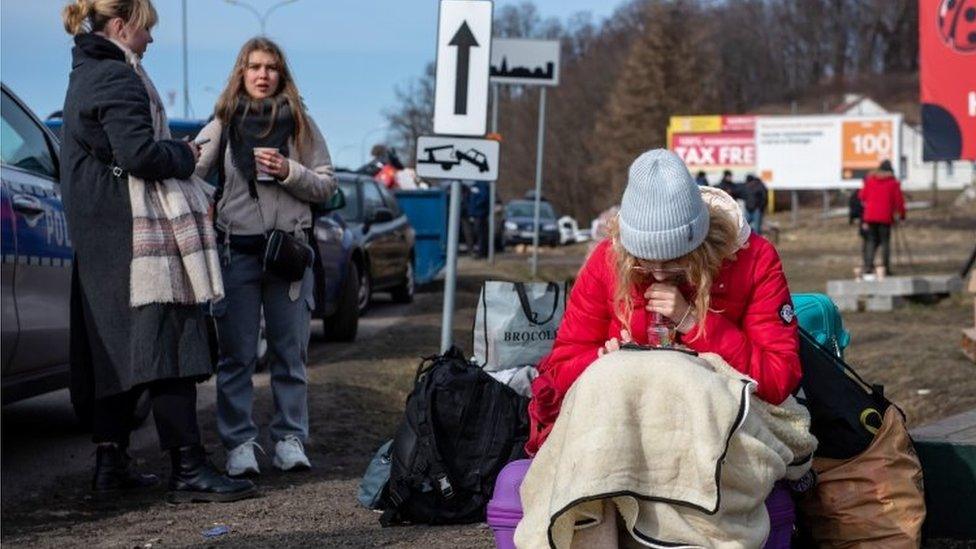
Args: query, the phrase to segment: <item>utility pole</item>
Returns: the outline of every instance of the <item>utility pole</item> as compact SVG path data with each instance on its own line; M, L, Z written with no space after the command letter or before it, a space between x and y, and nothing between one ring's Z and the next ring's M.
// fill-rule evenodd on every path
M182 50L183 90L183 114L184 118L190 118L190 105L188 75L188 41L187 18L187 0L182 0Z

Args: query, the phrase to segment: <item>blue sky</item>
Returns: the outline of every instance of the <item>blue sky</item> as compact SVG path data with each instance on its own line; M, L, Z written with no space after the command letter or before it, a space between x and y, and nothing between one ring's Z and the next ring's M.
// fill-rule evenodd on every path
M370 144L381 140L386 133L382 111L394 105L394 87L422 74L424 65L434 59L438 0L301 0L276 10L268 20L267 34L282 45L312 115L324 132L337 166L357 167ZM1 0L0 5L0 78L43 118L62 105L70 66L71 39L62 28L59 12L65 0ZM252 13L219 0L188 0L190 111L197 117L207 117L225 82L241 43L259 32L259 21ZM161 18L144 64L167 102L170 117L182 117L181 0L155 0ZM542 16L564 19L580 11L590 11L598 21L611 13L620 0L534 0ZM263 12L277 0L244 0ZM496 0L495 10L518 1ZM175 98L171 105L167 98L170 92Z

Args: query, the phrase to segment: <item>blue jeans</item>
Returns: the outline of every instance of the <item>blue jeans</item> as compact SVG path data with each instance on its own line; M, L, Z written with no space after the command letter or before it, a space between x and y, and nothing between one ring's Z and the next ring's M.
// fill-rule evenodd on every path
M260 256L230 252L230 261L222 266L226 298L214 304L213 310L216 320L220 355L217 376L217 427L224 446L229 450L259 435L252 417L254 394L252 380L256 364L261 312L263 307L270 365L271 384L275 411L270 427L271 440L277 441L294 434L304 443L308 437L307 383L306 368L311 312L314 307L312 268L307 269L303 280L294 284L301 287L295 300L289 295L292 284L273 275L264 273Z
M758 208L753 210L746 210L746 220L753 232L758 235L762 235L762 230L763 212L761 208Z

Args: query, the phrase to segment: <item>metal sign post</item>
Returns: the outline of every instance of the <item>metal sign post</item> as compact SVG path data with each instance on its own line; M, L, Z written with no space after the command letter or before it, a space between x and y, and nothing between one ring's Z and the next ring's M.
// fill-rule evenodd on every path
M453 180L450 185L450 199L448 227L447 258L442 316L441 344L440 349L441 353L446 352L452 345L453 341L452 334L456 284L460 215L460 200L461 196L459 180Z
M496 225L495 211L496 193L496 181L492 180L489 184L489 200L490 204L489 219L489 231L488 236L489 240L488 247L488 259L489 265L494 265ZM492 91L492 106L491 133L497 133L498 111L498 90L499 86L496 82L491 85Z
M434 118L433 123L434 132L441 135L418 139L417 158L417 175L435 178L451 178L448 237L440 351L445 352L452 344L452 332L456 285L458 236L460 219L460 178L493 180L497 171L498 143L479 139L465 139L448 136L484 136L487 111L493 5L492 0L441 0L439 6ZM494 143L494 158L488 148Z
M533 248L531 266L531 274L533 278L537 278L538 264L538 255L540 224L541 196L542 190L542 175L544 146L546 91L546 87L542 87L540 93L537 145L536 171L535 178L534 219Z

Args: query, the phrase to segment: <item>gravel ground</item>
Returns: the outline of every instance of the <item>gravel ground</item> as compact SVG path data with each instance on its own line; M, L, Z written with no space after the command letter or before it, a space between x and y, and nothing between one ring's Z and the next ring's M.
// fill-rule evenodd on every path
M309 373L312 440L307 449L315 467L307 473L284 474L271 470L269 458L262 461L261 497L231 504L170 505L162 502L162 489L108 503L92 501L87 495L88 471L84 466L3 499L1 534L3 545L41 547L78 546L103 547L264 546L391 547L493 547L487 526L379 528L376 514L358 507L354 501L358 479L376 448L393 433L419 359L438 348L441 304L440 288L435 286L418 295L414 304L401 310L379 303L366 319L374 328L355 344L326 344L313 340ZM974 322L972 296L958 295L934 305L912 305L892 313L846 313L844 319L854 338L847 358L868 381L885 384L887 395L906 411L913 426L976 406L976 370L959 352L959 329ZM772 217L783 226L777 243L794 291L824 291L826 279L848 277L857 258L858 240L843 220L818 221L788 229L788 214ZM950 272L958 270L976 241L976 209L915 213L902 231L913 254L911 267L900 260L895 267L902 272ZM470 352L470 331L478 286L485 277L516 278L528 277L527 256L510 253L502 256L494 269L466 259L461 262L454 340ZM588 247L581 245L541 251L542 275L552 279L569 278L578 268ZM5 435L4 456L4 491L32 477L31 467L45 466L46 455L37 455L34 462L16 459ZM207 445L218 465L224 461L216 436L212 399L199 410ZM149 444L134 453L143 469L167 472L166 460ZM258 379L256 417L265 426L270 418L271 391ZM77 431L30 432L30 437L79 437ZM216 525L228 525L229 534L210 539L202 533ZM19 429L4 416L4 432ZM76 461L92 460L87 453L77 452Z

